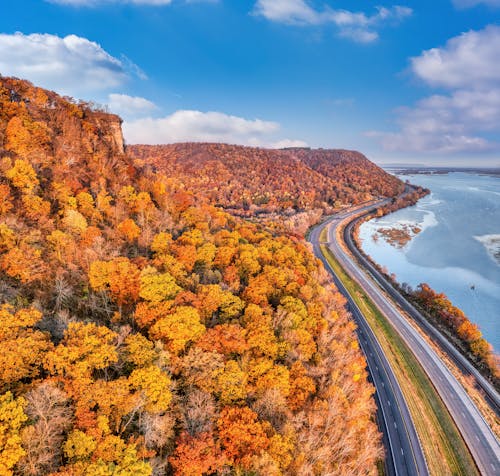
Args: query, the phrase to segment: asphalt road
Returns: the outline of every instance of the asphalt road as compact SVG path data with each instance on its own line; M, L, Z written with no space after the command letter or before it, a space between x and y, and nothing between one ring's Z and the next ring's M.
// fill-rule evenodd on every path
M357 248L352 237L353 228L362 217L352 221L345 227L343 239L350 251L368 272L371 276L391 297L398 305L416 321L419 325L441 348L465 374L474 377L476 385L484 394L488 403L498 416L500 416L500 396L493 386L471 363L465 356L461 354L449 340L437 329L406 299L405 299L371 262L362 255Z
M309 239L313 245L316 256L322 261L326 269L330 271L339 291L347 298L350 311L355 319L358 326L358 337L367 361L370 378L376 389L375 397L378 409L377 419L383 434L386 451L385 465L387 474L391 476L396 475L421 476L429 474L425 460L411 416L398 383L390 365L372 331L361 312L343 285L333 272L321 251L319 238L321 231L332 222L327 222L312 230ZM369 205L358 209L357 214L374 206ZM350 214L342 214L337 218L345 218Z
M445 404L461 433L481 473L488 476L500 475L500 444L477 408L461 385L421 335L410 324L395 303L391 301L377 284L368 276L342 247L337 238L339 227L349 221L360 212L373 208L373 204L357 210L338 215L313 230L310 237L317 255L322 259L319 243L319 234L324 227L330 225L328 231L328 246L350 276L356 280L394 327L412 351L428 375ZM377 390L378 397L384 416L384 424L393 464L396 474L426 474L427 470L422 464L423 456L411 419L400 390L394 380L391 386L377 375L377 368L382 368L376 363L374 369L370 363L371 354L380 356L379 364L385 360L380 348L375 345L375 336L371 334L361 313L357 310L354 314L361 331L360 340L368 360L370 373ZM407 473L399 473L399 460L404 460L403 468ZM397 437L389 431L392 424L397 426ZM396 413L387 414L386 410L390 405L393 409L397 405ZM398 427L398 421L404 421L404 430ZM381 395L390 397L386 401ZM404 452L409 449L410 455ZM388 390L384 395L383 389Z

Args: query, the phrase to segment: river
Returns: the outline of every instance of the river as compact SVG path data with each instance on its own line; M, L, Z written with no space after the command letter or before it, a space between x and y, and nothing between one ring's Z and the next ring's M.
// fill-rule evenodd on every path
M496 352L500 352L500 177L457 172L447 174L420 175L398 175L400 179L429 188L432 193L413 206L363 224L360 229L363 250L376 262L385 267L401 283L406 282L413 287L425 281L436 291L445 293L456 306L463 310L469 318L480 326L484 336L493 346ZM388 236L395 229L403 230L402 236L409 235L409 242L396 242Z

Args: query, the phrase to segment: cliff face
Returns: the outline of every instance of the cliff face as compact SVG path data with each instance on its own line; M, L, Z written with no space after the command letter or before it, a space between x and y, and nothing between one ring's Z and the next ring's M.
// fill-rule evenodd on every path
M93 181L112 178L116 173L123 173L127 164L124 155L124 143L121 128L121 120L118 116L94 110L91 104L83 102L76 102L68 98L63 98L52 92L35 87L29 82L12 78L0 77L0 157L19 157L29 160L38 172L55 175L57 179L63 179L75 173L77 169L87 171L77 177L81 186L89 186Z

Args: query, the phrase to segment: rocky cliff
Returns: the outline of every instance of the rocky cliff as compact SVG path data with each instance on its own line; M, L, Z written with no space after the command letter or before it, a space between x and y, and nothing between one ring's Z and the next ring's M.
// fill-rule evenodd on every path
M121 119L117 116L95 109L92 104L58 96L56 93L39 88L26 81L14 78L0 77L0 157L20 157L29 160L41 175L55 175L57 180L68 178L77 167L81 170L93 171L92 173L78 174L79 186L89 186L92 182L109 179L115 174L126 172L127 161L124 156L124 142L121 129Z

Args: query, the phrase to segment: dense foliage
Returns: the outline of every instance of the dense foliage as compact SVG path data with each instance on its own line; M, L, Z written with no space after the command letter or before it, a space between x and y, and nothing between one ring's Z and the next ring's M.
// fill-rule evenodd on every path
M374 417L373 387L367 382L366 368L342 297L329 282L325 273L302 240L266 231L263 226L234 217L197 195L196 184L156 168L133 163L124 153L118 119L18 80L0 77L0 475L187 475L374 474L382 451Z
M465 348L472 356L476 362L485 370L498 386L500 379L500 364L499 357L495 354L491 345L484 338L481 331L477 325L469 320L462 310L453 305L444 293L439 293L433 290L428 284L422 283L414 290L410 289L408 285L403 288L407 294L441 325L445 327L452 332L455 337L459 339L461 346Z
M403 183L369 161L361 154L353 151L296 149L272 150L221 144L186 143L156 146L133 145L128 147L128 151L140 163L145 163L169 176L179 177L185 186L209 198L212 203L248 216L260 213L287 210L296 212L314 209L329 209L343 205L357 203L379 196L395 196L403 190Z

